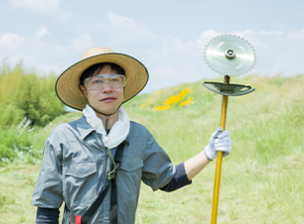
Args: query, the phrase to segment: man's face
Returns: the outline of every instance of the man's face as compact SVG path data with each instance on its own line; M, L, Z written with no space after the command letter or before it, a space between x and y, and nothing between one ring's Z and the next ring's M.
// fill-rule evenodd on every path
M106 114L110 114L116 111L119 106L123 101L124 98L123 93L123 87L119 88L113 88L107 83L106 82L102 89L98 90L87 90L83 91L85 94L91 106L97 110L101 112ZM116 74L116 71L111 70L111 68L108 64L101 69L98 73L94 74L94 76L98 75L107 74ZM82 89L84 90L83 86Z

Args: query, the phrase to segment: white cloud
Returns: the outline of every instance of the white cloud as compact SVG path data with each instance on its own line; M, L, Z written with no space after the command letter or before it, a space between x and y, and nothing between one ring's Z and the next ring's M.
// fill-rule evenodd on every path
M267 44L261 40L263 39L259 37L259 33L255 31L251 30L246 30L244 31L236 31L232 32L232 35L235 35L241 37L245 39L252 44L255 48L262 47L267 47Z
M288 76L295 74L304 73L304 69L300 66L302 63L300 58L304 51L304 28L303 30L284 32L276 30L262 31L248 30L231 32L230 34L238 36L243 38L253 45L257 53L257 62L254 68L250 73L260 72L263 74L270 74L274 75L280 73ZM154 49L149 52L151 56L158 60L167 60L170 64L172 68L161 69L161 68L156 71L160 76L160 78L164 79L165 75L173 77L173 72L185 74L189 80L193 80L199 77L199 71L208 76L212 74L211 70L207 68L202 56L202 54L198 54L198 51L202 52L208 41L217 36L221 35L221 33L214 30L208 30L203 32L198 39L185 42L181 41L177 38L168 41L158 49ZM182 65L180 58L186 59ZM179 81L183 81L183 77L179 77ZM177 66L176 70L172 69ZM178 53L178 57L174 56ZM192 63L191 67L188 66Z
M94 47L94 43L90 34L86 33L84 33L72 41L72 46L71 44L70 48L73 49L79 50L84 52L85 51L89 49Z
M153 72L152 70L152 74L153 74L157 77L161 79L169 78L175 76L178 72L176 68L177 67L169 66L165 66L167 67L162 67L154 70Z
M42 13L45 15L50 15L55 18L60 20L61 21L67 21L72 17L72 13L67 11L64 11L61 7L60 9L60 4L63 0L8 0L8 2L12 5L17 8L20 8L27 11L31 10L32 11L37 12L41 14Z
M116 14L115 14L111 12L109 12L106 17L107 17L107 18L112 24L113 25L118 27L122 27L126 26L130 28L131 27L136 27L137 25L134 21L133 19L130 19L126 17Z
M7 33L3 35L0 40L0 44L10 44L18 42L22 42L24 39L23 37L19 36L16 34L11 33Z
M136 22L132 19L123 16L110 12L109 12L106 17L111 26L107 28L112 29L112 33L117 35L117 38L129 41L131 40L135 41L139 40L143 40L147 38L150 40L151 38L155 38L157 36L142 24ZM102 23L104 27L108 24Z
M258 46L262 46L264 47L268 45L264 43L263 42L258 36L259 33L255 32L257 31L250 30L246 30L244 31L234 31L230 33L229 34L241 37L245 39L250 42L253 46L257 47ZM196 42L202 51L203 50L208 42L214 38L221 35L225 35L222 33L218 32L214 30L207 30L202 33L199 39L195 40L195 44Z
M25 41L25 38L22 37L16 34L12 33L5 33L0 39L0 47L12 50L15 49L17 49L21 44L21 43Z
M304 29L301 30L297 32L298 31L293 31L288 33L287 36L289 39L292 39L301 41L303 44L304 36Z
M43 37L47 35L47 36L51 36L51 34L47 28L45 27L40 28L37 32L34 33L34 38L38 39L42 39Z
M286 24L280 23L275 23L274 26L282 30L288 30L288 26L284 25Z
M179 77L181 72L180 70L179 72L178 66L166 65L162 66L153 66L149 73L150 75L149 81L144 91L142 92L149 92L164 88L170 86L176 85L182 82Z
M56 8L58 8L60 3L63 0L9 0L9 3L16 7L26 8L30 8L42 10L48 10Z
M213 38L222 34L218 32L213 30L206 30L208 31L204 31L201 35L199 39L195 40L195 42L198 46L203 53L203 51L207 43Z
M187 42L183 42L177 38L176 37L172 39L172 40L160 42L161 44L156 48L152 48L148 50L148 55L149 55L154 58L160 60L164 60L166 57L174 55L176 56L181 55L190 55L194 56L198 54L199 52L198 48L197 47L197 43L196 43L192 41Z
M174 38L172 46L172 50L176 53L182 54L186 54L193 53L193 48L195 48L195 44L194 44L191 42L184 43L177 38Z
M268 36L279 35L283 35L284 33L280 31L260 31L261 34Z
M92 39L91 35L86 33L83 33L74 38L70 41L70 44L65 45L61 45L54 43L47 46L50 52L51 51L58 59L65 60L70 59L75 60L79 60L81 56L85 51L89 49L97 46Z
M204 31L201 35L200 39L203 40L208 40L215 37L216 36L220 35L221 33L218 32L213 30L206 30L208 31Z

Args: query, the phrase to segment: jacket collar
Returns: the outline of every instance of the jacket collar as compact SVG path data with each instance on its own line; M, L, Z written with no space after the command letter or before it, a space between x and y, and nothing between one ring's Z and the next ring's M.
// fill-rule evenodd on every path
M84 115L83 114L81 118L77 120L77 128L79 132L82 139L83 141L91 132L95 131L97 133L93 127L88 123ZM128 145L129 145L130 137L130 132L129 132L124 142Z
M77 128L79 132L82 139L83 141L91 132L95 131L93 127L89 124L83 114L82 117L78 120L77 124Z

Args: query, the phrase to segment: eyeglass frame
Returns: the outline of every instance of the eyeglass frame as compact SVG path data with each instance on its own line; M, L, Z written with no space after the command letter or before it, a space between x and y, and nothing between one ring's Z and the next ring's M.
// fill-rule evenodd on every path
M126 79L125 75L120 74L116 74L111 73L107 74L101 74L85 78L84 82L84 86L87 90L92 91L102 90L104 87L107 82L108 84L111 88L116 89L125 87L125 80L126 82L125 78ZM87 87L87 83L89 79L100 76L104 76L105 75L109 75L107 76L113 75L122 77L123 81L123 85L120 87L115 88L114 86L113 88L107 79L106 81L103 85L102 83L102 88L100 89L91 89Z

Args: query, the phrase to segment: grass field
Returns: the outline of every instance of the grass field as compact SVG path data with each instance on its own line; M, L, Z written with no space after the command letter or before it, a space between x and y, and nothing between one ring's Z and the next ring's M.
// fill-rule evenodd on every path
M293 78L248 76L242 79L232 79L232 82L249 84L256 88L254 92L245 96L229 98L227 121L226 127L231 133L233 143L232 154L223 159L223 164L218 215L218 222L223 224L230 223L285 223L296 224L304 223L304 148L303 144L304 134L304 98L303 94L304 76L298 76ZM210 136L219 125L221 97L201 86L201 82L180 85L150 94L139 95L124 106L131 119L145 125L169 155L175 165L182 162L202 151ZM212 203L215 166L215 161L210 164L194 179L192 184L175 192L169 193L158 191L154 192L142 183L138 208L136 215L136 223L210 223ZM27 164L12 164L0 168L0 223L34 223L36 209L30 205L31 197L38 175L40 166ZM31 137L35 150L42 150L43 143L53 128L59 124L81 117L81 113L70 113L55 119L45 128L34 131ZM170 109L161 111L154 110L171 96L179 94L184 88L191 88L187 96L192 98L193 104L182 107L173 105Z

